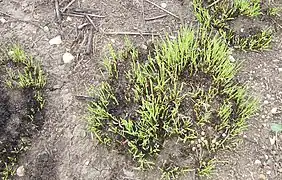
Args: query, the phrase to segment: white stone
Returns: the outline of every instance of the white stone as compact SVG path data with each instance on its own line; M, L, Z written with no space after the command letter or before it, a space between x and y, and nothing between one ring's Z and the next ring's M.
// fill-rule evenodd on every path
M261 161L257 159L258 160L255 160L254 164L260 165L261 163Z
M276 141L276 137L274 136L273 138L269 137L270 143L272 145L274 145Z
M264 101L263 103L265 104L269 104L269 101L265 100Z
M74 59L75 58L71 53L67 52L63 55L63 62L66 64L71 63Z
M164 8L168 7L167 6L167 4L165 3L161 3L161 7Z
M279 108L275 107L273 108L272 108L271 112L272 114L276 114L278 109Z
M282 68L278 68L278 71L281 72L282 72Z
M61 35L57 36L49 40L49 44L52 45L58 45L62 43L61 36L59 36Z
M5 23L7 22L6 19L5 20L2 16L0 19L0 22L4 24Z
M66 20L68 21L72 21L72 18L68 16Z
M43 28L44 32L48 32L49 30L48 26L44 26Z
M125 175L129 178L133 178L134 176L134 172L124 169L123 170L124 175Z
M235 62L235 58L231 55L229 55L229 58L230 62Z
M23 177L25 174L25 170L23 166L21 166L17 168L16 173L19 177Z
M147 46L144 44L142 44L141 47L142 49L147 50Z

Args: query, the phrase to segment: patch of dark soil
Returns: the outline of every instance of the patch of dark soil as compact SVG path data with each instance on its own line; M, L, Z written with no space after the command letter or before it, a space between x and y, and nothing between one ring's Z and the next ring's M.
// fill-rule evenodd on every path
M38 90L34 88L30 87L23 88L15 87L9 88L4 82L8 79L6 70L5 69L6 64L4 62L0 67L0 132L0 177L4 179L9 178L13 175L17 167L17 162L20 155L27 150L30 144L32 139L41 129L44 123L44 113L41 109L40 103L36 99L36 94ZM14 67L16 72L24 67Z
M56 174L55 175L56 170L54 169L56 166L56 162L54 157L52 153L49 153L45 151L43 152L38 154L35 159L33 163L34 168L31 168L30 173L29 179L32 180L53 180L57 179Z

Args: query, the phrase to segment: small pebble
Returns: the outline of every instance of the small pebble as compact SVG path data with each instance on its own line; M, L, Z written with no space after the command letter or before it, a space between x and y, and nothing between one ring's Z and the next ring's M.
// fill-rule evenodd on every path
M0 22L4 24L5 23L7 22L6 19L5 20L2 16L0 19Z
M243 33L244 32L244 28L242 28L239 30Z
M229 58L230 62L235 62L236 61L234 57L231 55L229 55Z
M63 61L66 65L67 64L71 63L74 59L75 58L71 53L67 52L63 55Z
M16 173L19 177L23 177L25 174L25 170L23 166L21 166L17 168Z
M142 44L141 47L142 49L147 50L147 46L144 44Z
M226 137L226 133L224 133L223 132L222 137Z
M167 6L167 4L165 3L161 3L161 7L164 8L168 7Z
M279 168L278 171L280 173L282 173L282 168Z
M44 32L48 32L49 30L48 26L44 26L43 28Z
M276 114L278 109L278 107L277 109L276 107L272 109L271 112L272 114Z
M90 162L88 159L85 163L86 166L88 166Z
M269 175L271 174L271 171L269 170L265 173Z
M255 160L254 164L259 165L261 165L261 161L257 159L258 160Z
M68 21L72 21L72 18L68 16L66 20Z
M269 104L269 101L265 100L264 101L263 103L265 104Z
M58 45L62 43L61 36L57 36L55 37L50 40L49 39L49 44L52 45Z
M281 72L282 72L282 68L278 68L278 71Z
M269 137L270 143L272 145L274 145L276 141L275 135L273 138Z
M266 176L264 174L260 174L258 179L261 180L266 180Z

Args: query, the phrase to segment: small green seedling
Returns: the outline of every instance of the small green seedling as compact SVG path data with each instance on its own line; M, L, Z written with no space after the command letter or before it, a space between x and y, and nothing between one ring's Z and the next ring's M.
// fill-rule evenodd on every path
M276 133L278 133L282 132L282 124L272 124L271 126L271 130Z

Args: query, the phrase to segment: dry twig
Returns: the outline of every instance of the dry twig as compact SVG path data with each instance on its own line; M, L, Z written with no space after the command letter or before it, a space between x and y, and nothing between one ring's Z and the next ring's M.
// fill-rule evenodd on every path
M104 32L104 34L109 35L134 35L149 36L159 36L161 35L157 33L145 32Z
M160 15L155 17L147 18L145 18L145 21L150 21L158 19L163 18L167 16L165 13L164 15Z
M171 12L165 9L153 2L149 0L144 0L147 2L155 6L165 12L178 19L179 19L181 18Z
M65 6L62 10L62 12L64 12L77 0L73 0Z
M90 30L88 38L88 41L86 49L86 54L89 55L92 53L93 47L93 31L94 27L92 26L91 25Z
M59 4L58 0L54 0L55 4L55 9L57 18L60 23L62 20L61 13L59 9Z

